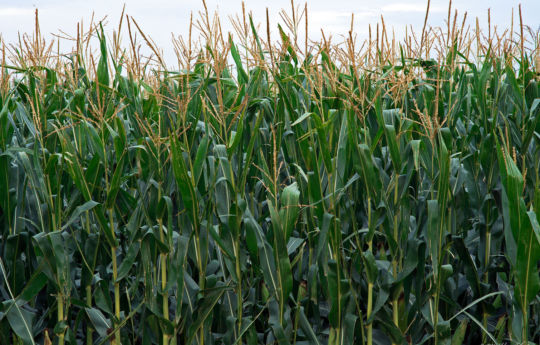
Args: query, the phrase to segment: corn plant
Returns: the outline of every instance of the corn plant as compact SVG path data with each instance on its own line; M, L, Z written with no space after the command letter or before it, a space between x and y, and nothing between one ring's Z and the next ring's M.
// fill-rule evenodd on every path
M245 10L231 21L236 32L223 34L218 14L212 16L207 9L189 23L189 37L173 39L179 68L172 68L133 18L123 13L116 30L97 22L79 26L72 53L56 55L53 44L41 36L37 16L35 34L22 36L18 45L1 41L0 108L0 344L160 344L340 344L531 344L540 342L540 103L538 34L521 22L517 30L498 31L489 24L487 34L450 10L446 28L425 26L420 36L410 32L400 41L381 23L369 29L369 37L361 43L352 31L339 43L326 36L317 43L308 38L308 6L281 12L282 22L261 28ZM140 54L143 46L153 53L148 58Z

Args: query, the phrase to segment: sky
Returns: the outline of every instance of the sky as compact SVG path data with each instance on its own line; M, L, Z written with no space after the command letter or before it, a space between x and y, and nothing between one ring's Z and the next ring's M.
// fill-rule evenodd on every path
M19 33L32 32L34 28L34 10L38 8L41 31L44 35L58 34L60 30L72 34L76 34L76 24L82 19L88 23L93 13L98 20L107 15L108 25L111 32L117 25L122 9L125 3L127 13L137 21L143 31L149 35L163 51L166 60L174 57L170 34L187 36L190 14L196 17L203 8L201 0L128 0L124 1L106 0L83 1L77 0L0 0L0 34L7 43L16 41ZM319 39L321 29L337 38L349 32L352 12L355 16L354 30L361 39L367 36L368 24L376 24L383 15L386 25L394 28L397 36L403 34L405 26L412 26L416 31L421 31L423 25L427 0L400 1L394 0L307 0L309 16L309 38ZM468 12L468 24L474 24L473 18L478 17L483 25L487 25L488 7L491 12L491 23L501 28L509 28L511 21L512 8L514 8L514 25L518 24L518 6L521 2L524 23L537 32L540 28L540 0L454 0L451 6L461 14ZM265 10L269 9L271 25L275 28L279 22L279 10L284 9L291 10L291 0L245 0L247 11L252 11L255 22L266 23ZM225 31L233 31L227 19L231 15L240 13L242 0L207 0L208 9L212 12L216 9L220 13ZM445 26L448 9L448 0L432 0L428 24ZM305 1L295 0L296 5L304 6Z

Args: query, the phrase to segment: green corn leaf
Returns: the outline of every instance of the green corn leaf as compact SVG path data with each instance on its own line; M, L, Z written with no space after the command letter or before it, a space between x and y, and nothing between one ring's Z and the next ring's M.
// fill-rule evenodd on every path
M432 259L433 269L436 275L438 271L440 246L439 243L440 238L439 215L439 205L437 200L428 200L427 204L428 212L427 235L429 252Z
M264 280L269 289L271 294L273 295L277 294L278 288L278 278L276 275L276 266L274 254L271 246L266 239L260 226L253 217L249 209L246 209L244 215L244 223L249 230L256 236L259 260Z
M279 280L279 301L283 303L288 300L289 293L292 291L293 283L291 264L287 252L287 248L285 238L285 232L283 225L276 209L272 205L270 201L268 203L272 222L274 235L273 248L274 255L276 259L276 264Z
M68 221L62 226L62 230L64 230L74 222L78 219L80 218L83 213L87 212L99 204L99 203L96 202L92 200L86 202L82 205L78 206L72 214Z
M533 223L531 217L536 215L532 212L528 213L522 196L523 184L523 177L512 159L505 149L498 142L497 147L497 151L501 176L504 188L504 193L503 198L508 201L502 205L506 208L505 217L510 218L506 224L510 225L512 234L516 243L515 264L514 268L516 272L516 295L518 302L522 309L528 308L529 304L540 291L540 279L537 265L540 260L540 244L537 226L537 221Z
M107 53L106 40L103 29L100 22L100 26L101 32L99 37L100 45L100 51L101 55L100 59L98 63L97 71L97 75L98 81L102 87L109 87L109 75L107 57Z
M34 314L22 308L17 301L12 300L8 300L3 302L4 307L6 311L6 317L12 329L22 341L23 345L35 345L34 337L32 331L33 320L35 316Z
M290 238L299 213L299 202L300 192L296 183L294 183L284 188L281 194L281 208L279 212L280 216L281 223L284 227L283 231L285 238L285 242L288 242Z
M466 319L461 320L457 329L455 330L451 340L451 345L458 345L463 344L463 342L465 338L466 333L468 324L468 319L464 318Z
M365 268L366 270L366 275L368 279L368 282L373 283L375 283L378 275L378 270L376 266L375 257L374 257L372 252L370 251L365 251L362 256L363 256Z
M173 172L183 202L188 212L189 217L193 223L198 222L199 216L198 203L193 184L185 163L183 155L178 142L173 139L171 143Z
M248 82L249 78L246 72L243 67L242 61L235 44L234 43L232 37L232 35L229 35L229 43L231 51L231 54L236 65L237 70L240 84L243 84Z
M199 306L197 309L197 316L196 318L190 327L189 332L189 336L187 342L190 345L200 327L202 327L204 323L213 311L215 305L217 304L221 297L229 288L228 286L221 286L213 289L209 291L204 294Z
M129 271L134 267L132 267L138 255L140 247L140 242L133 242L130 246L121 264L118 269L118 275L116 281L118 282L124 279L129 273Z
M196 153L195 161L193 166L194 176L195 185L198 184L203 171L204 164L207 154L210 142L207 135L202 138Z
M116 200L124 174L124 166L126 158L126 153L122 154L120 159L117 163L110 184L109 189L107 192L107 198L104 206L106 209L110 209L114 207Z
M85 308L86 313L92 324L94 328L98 333L102 337L106 337L109 333L109 331L112 327L110 320L105 317L101 311L95 308Z

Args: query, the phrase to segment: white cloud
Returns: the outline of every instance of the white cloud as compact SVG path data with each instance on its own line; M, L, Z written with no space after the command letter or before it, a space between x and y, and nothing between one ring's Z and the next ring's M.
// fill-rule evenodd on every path
M309 12L309 22L312 23L328 24L329 23L338 23L348 25L350 24L351 14L354 12L355 19L364 18L375 18L379 15L374 11L352 11L313 11Z
M392 4L381 6L381 10L385 12L423 12L425 13L427 6L426 4L419 4L399 3L394 3ZM430 12L440 12L444 11L444 8L437 6L430 6Z
M336 35L347 34L350 29L351 19L351 13L354 11L313 11L309 13L309 32L310 36L320 38L320 31L322 28L327 35L335 34ZM358 11L354 12L354 31L358 33L358 25L361 23L377 21L378 17L377 11L365 10L363 11Z
M0 8L0 16L26 16L31 15L34 13L35 9L31 8Z

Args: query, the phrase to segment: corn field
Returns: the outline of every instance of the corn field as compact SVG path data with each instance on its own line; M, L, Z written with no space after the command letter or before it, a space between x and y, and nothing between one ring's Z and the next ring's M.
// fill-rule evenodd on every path
M540 344L540 35L517 18L505 30L476 22L472 25L449 6L447 22L440 27L426 26L397 40L383 22L369 28L369 39L359 40L353 32L338 40L323 33L320 42L308 39L308 8L294 7L281 13L282 23L257 25L245 9L232 20L235 33L222 33L220 17L204 10L190 22L189 37L172 39L179 67L168 68L160 50L131 17L123 13L116 28L97 21L78 25L76 36L45 40L36 18L35 32L14 43L0 41L0 344L34 345L223 344L367 344ZM58 40L72 42L73 50L59 52Z

